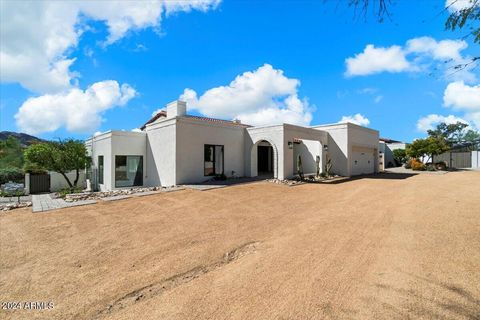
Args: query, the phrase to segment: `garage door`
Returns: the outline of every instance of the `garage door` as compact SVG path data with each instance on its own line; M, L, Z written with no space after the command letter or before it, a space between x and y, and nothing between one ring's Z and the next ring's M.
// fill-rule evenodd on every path
M364 148L353 148L352 153L352 162L351 175L371 174L375 172L374 167L375 163L374 158L374 149Z

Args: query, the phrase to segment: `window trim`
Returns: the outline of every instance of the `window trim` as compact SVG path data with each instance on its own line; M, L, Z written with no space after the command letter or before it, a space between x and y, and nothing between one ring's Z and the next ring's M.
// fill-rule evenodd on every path
M203 157L204 167L203 173L204 177L216 176L218 174L214 173L216 172L216 147L221 147L222 153L222 173L219 174L224 174L225 170L224 161L224 156L225 150L224 145L206 144L204 144L204 148L203 149L204 153ZM211 174L205 174L207 161L205 161L205 151L207 147L213 147L213 173Z

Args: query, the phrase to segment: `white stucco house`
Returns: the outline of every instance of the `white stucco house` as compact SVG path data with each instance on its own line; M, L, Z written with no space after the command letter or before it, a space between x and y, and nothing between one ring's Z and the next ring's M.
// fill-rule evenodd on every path
M408 145L404 142L398 141L386 138L380 138L379 141L379 152L383 155L384 161L384 168L395 167L396 165L393 154L393 151L397 149L406 149L406 145Z
M136 186L168 186L203 182L219 174L240 177L271 176L281 180L296 175L296 158L301 155L304 174L315 173L317 156L319 155L322 171L327 157L332 159L332 172L344 176L375 173L378 169L379 132L375 130L348 123L306 127L288 124L254 127L235 121L231 121L188 115L186 103L181 101L174 101L166 106L166 110L157 114L144 125L141 132L109 131L90 138L85 143L93 160L91 175L93 185L100 190L111 190L117 188Z

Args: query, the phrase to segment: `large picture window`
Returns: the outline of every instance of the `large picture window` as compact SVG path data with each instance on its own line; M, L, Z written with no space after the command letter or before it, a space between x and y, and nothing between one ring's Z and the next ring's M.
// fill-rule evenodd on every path
M143 156L115 156L115 187L120 187L143 186Z
M104 156L98 156L98 184L103 184L104 182Z
M224 173L224 145L204 145L204 176L212 176L222 174Z

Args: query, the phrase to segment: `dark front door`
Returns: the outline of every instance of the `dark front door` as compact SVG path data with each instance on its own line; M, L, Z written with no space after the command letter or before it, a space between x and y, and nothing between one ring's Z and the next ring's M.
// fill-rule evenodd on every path
M273 161L272 157L273 155L273 150L271 146L258 146L257 156L258 154L257 164L258 172L259 174L264 173L269 173L273 172L273 165L272 167Z
M30 177L30 193L33 194L47 192L51 191L50 190L50 175L48 174L31 174Z

